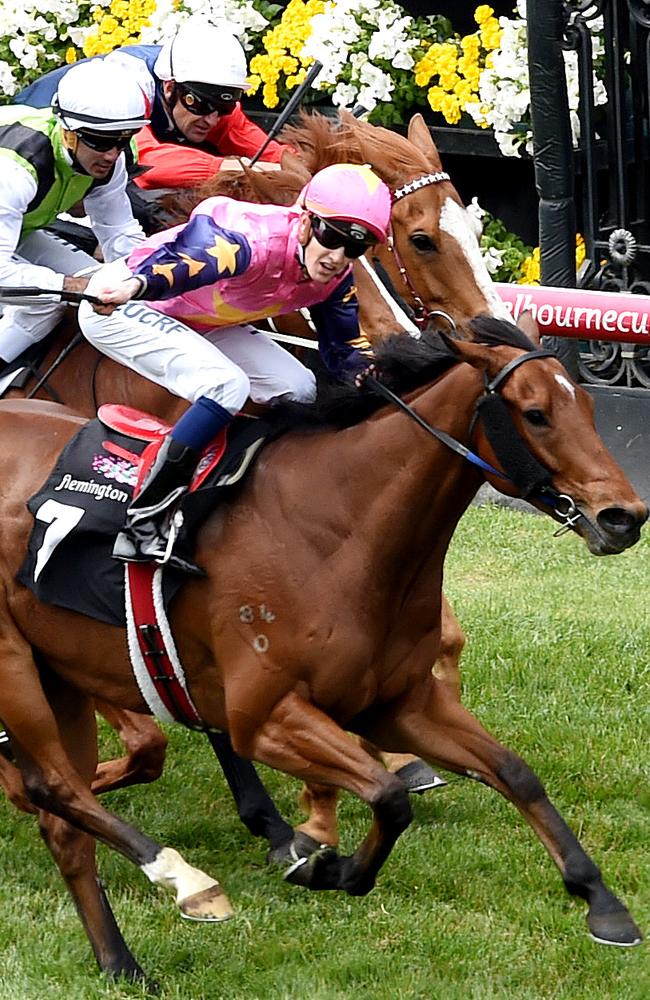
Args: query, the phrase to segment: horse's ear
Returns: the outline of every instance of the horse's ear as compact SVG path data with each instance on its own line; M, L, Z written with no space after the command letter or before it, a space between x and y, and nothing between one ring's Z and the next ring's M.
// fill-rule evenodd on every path
M528 310L521 313L517 319L517 327L522 330L535 345L539 347L541 340L541 336L538 324L532 313Z
M442 166L437 148L431 135L429 128L426 124L423 117L420 113L416 113L411 119L409 123L407 136L409 141L421 152L432 160L434 168L441 170Z

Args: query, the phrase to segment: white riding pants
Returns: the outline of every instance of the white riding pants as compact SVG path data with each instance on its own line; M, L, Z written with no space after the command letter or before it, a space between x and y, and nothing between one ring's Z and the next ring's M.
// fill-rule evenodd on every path
M4 307L0 321L0 357L7 361L12 361L31 345L43 339L56 325L66 308L65 304L39 303L35 301L28 304L18 306L8 305ZM76 275L102 266L84 251L54 234L44 231L36 231L25 237L19 244L13 256L14 260L51 268L55 272L67 275Z
M256 402L264 404L285 400L307 402L315 398L315 379L313 373L266 335L250 326L218 328L200 334L177 319L154 309L146 301L134 300L118 308L109 316L98 315L87 302L79 306L79 321L82 332L98 350L180 397L192 402L203 396L212 399L233 415L240 410L249 396ZM103 267L91 280L87 289L89 293L106 285L108 279L119 281L131 276L124 261L116 261Z

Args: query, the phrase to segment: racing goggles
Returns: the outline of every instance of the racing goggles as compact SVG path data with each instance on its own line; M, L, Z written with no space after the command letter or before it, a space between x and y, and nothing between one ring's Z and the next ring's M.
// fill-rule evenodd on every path
M351 259L359 258L372 246L377 242L377 238L364 227L358 223L338 220L335 226L316 215L311 215L311 225L313 234L318 242L327 249L335 250L343 247L345 256Z
M177 92L181 105L194 116L207 116L216 112L223 116L231 114L234 110L237 103L241 98L243 91L238 88L223 87L215 88L205 88L198 84L188 83L177 83Z
M75 132L81 142L93 150L99 152L108 152L115 149L121 152L128 147L132 139L138 130L123 130L112 132L79 129Z

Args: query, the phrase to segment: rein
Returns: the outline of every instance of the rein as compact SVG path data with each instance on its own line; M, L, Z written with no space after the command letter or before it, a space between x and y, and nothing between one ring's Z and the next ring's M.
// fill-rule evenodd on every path
M394 257L399 273L415 304L415 308L408 307L416 325L421 329L435 318L442 318L448 321L453 332L457 327L450 315L442 310L432 310L428 309L414 287L397 249L393 233L392 226L386 241L387 249ZM442 182L450 180L450 175L443 171L439 171L420 176L396 189L392 194L392 199L394 203L422 188ZM381 279L398 301L402 301L384 268L381 267L380 275Z
M424 430L464 459L485 471L516 486L524 499L536 500L552 508L555 514L563 523L555 536L570 530L582 515L569 495L560 493L552 486L550 473L533 456L523 442L515 427L509 409L497 391L514 371L526 361L557 356L550 350L533 350L514 358L503 367L491 381L486 381L486 393L476 402L469 433L470 439L477 420L482 421L487 437L504 468L499 470L447 433L432 426L396 394L374 376L368 375L364 382L404 412Z

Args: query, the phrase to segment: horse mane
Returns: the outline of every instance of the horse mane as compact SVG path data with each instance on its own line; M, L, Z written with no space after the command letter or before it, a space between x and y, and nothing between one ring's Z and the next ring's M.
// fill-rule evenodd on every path
M337 119L301 112L298 123L286 126L281 133L281 140L298 149L305 164L312 173L333 163L343 162L368 163L389 186L394 186L408 174L412 176L430 172L431 166L425 155L406 137L382 127L358 120L349 112L342 110Z
M398 395L402 396L434 381L460 362L453 348L453 340L437 329L431 328L426 330L417 338L400 333L384 338L375 345L373 361L378 370L382 384ZM276 428L281 427L282 432L316 430L330 428L343 429L357 424L388 404L384 396L370 385L360 391L352 382L344 383L335 380L326 372L318 372L317 377L317 397L315 402L306 404L285 403L274 406L269 418ZM521 330L509 322L488 315L478 317L469 323L473 341L491 346L505 345L525 350L534 350L535 346Z
M163 204L171 225L184 222L201 201L219 195L256 203L288 206L295 203L301 190L313 174L325 167L339 162L366 163L391 187L395 187L408 178L430 172L432 166L422 152L403 135L356 119L349 112L343 111L335 118L301 110L296 123L285 126L278 137L281 142L293 148L297 153L285 150L279 170L259 171L245 167L243 171L222 171L195 188L180 190L164 197Z

